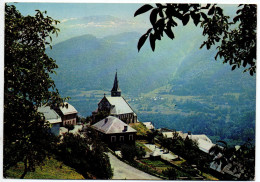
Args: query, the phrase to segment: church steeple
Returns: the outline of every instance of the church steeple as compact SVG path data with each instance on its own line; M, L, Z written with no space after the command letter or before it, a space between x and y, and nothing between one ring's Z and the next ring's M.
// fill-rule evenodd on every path
M119 87L117 76L117 70L116 72L114 82L113 88L112 88L111 92L111 96L114 97L120 97L121 95L121 91Z

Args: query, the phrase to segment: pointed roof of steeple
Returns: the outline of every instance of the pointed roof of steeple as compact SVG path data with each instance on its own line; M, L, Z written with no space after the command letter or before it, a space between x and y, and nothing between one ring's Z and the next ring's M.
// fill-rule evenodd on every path
M117 72L116 71L114 82L113 89L112 87L111 93L112 91L115 92L121 92L120 88L119 87L117 76Z

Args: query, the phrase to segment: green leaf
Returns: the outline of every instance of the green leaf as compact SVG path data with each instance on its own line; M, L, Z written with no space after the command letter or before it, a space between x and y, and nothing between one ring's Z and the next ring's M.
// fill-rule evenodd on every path
M146 4L144 5L137 10L134 15L134 17L138 15L142 14L152 9L153 7L154 9L154 7L148 4Z
M208 9L210 6L210 4L207 4L206 7L202 7L201 9Z
M138 47L138 51L140 51L141 48L144 44L148 36L148 34L145 34L139 39L137 49Z
M203 18L205 19L203 20L208 20L208 18L206 14L202 12L200 13Z
M232 67L232 72L236 67L236 65L235 65L233 66Z
M159 19L155 24L155 28L163 29L165 24L164 25L165 20L163 19Z
M189 16L191 15L187 14L184 16L183 15L182 22L184 26L189 22Z
M250 75L253 76L254 74L253 70L251 68L250 73Z
M246 67L247 63L247 61L244 61L243 63L243 67Z
M170 26L167 26L167 30L166 28L164 31L170 39L174 39L174 35L172 31Z
M211 46L210 45L209 43L206 43L206 46L208 50L209 50Z
M218 7L216 7L216 9L219 15L223 15L223 11L222 8Z
M146 33L147 35L151 32L152 28L148 29L148 31Z
M239 14L242 10L243 9L238 9L240 10L237 10L236 14Z
M158 30L154 32L154 38L160 40L161 40L161 36L163 36L162 33L163 35L163 30Z
M193 20L195 25L197 26L200 21L200 14L196 14L192 12L191 15L191 16Z
M150 45L153 51L155 50L155 39L156 41L154 34L151 33L149 38L150 40Z
M215 6L212 6L210 10L208 11L208 15L213 15L215 10Z
M177 26L178 24L173 20L171 21L172 25Z
M157 19L158 9L153 9L150 15L150 21L153 26L155 25Z
M235 24L238 20L239 22L240 16L241 15L234 17L233 21L234 21Z
M183 11L183 15L184 14L189 11L190 6L187 4L179 4L179 6L177 7L181 8L179 9Z

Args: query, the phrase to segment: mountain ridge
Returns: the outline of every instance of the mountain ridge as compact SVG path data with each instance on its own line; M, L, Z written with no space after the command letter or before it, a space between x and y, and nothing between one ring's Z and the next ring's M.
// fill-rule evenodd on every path
M79 111L81 116L86 116L96 109L98 101L101 99L104 92L109 94L113 84L115 71L118 70L119 85L122 90L122 94L129 102L133 107L139 116L140 121L153 121L157 127L167 127L173 129L190 130L196 132L203 132L213 137L217 135L218 137L229 138L233 136L230 132L237 128L241 129L238 123L242 126L246 122L254 123L254 121L242 121L242 119L247 113L251 113L248 118L255 118L254 113L255 109L256 81L255 76L251 77L246 73L242 73L242 69L232 71L230 66L219 61L214 61L215 50L197 49L201 42L201 38L190 35L182 36L178 39L174 40L163 40L157 44L156 51L152 52L147 42L139 53L136 46L141 34L134 32L129 32L116 35L99 38L90 35L86 35L74 38L54 46L52 51L47 51L52 58L56 59L59 66L57 70L57 75L53 77L58 88L63 96L71 96L71 102ZM250 123L250 127L244 136L254 136L254 125ZM226 129L220 132L219 128L222 124L232 129ZM159 92L150 93L159 88Z

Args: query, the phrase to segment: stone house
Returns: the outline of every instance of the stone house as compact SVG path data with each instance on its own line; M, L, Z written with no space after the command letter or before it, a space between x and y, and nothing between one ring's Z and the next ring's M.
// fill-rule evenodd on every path
M134 144L136 139L136 133L137 131L122 121L118 118L113 116L108 116L100 121L91 126L91 127L97 131L102 140L110 146L114 146L122 144Z

